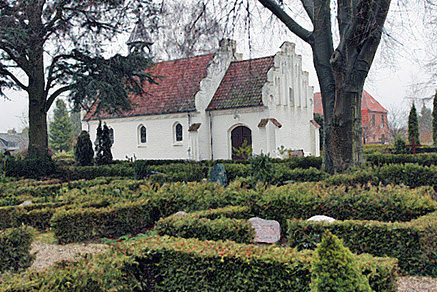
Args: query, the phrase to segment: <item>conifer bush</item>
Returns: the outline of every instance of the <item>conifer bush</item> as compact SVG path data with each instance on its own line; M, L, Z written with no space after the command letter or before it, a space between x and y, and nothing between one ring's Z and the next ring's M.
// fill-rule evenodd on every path
M326 232L323 236L322 241L315 251L311 264L311 292L324 292L328 291L335 292L349 292L353 291L358 292L364 291L368 292L373 291L370 286L367 277L363 275L358 266L357 258L348 248L344 246L341 240L329 232Z
M87 131L82 131L78 137L77 142L74 148L75 159L77 163L81 166L88 166L92 165L92 161L93 159L94 153L90 137Z

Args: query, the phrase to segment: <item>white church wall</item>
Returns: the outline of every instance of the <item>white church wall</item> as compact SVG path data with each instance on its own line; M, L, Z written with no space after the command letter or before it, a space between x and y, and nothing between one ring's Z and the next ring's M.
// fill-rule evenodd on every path
M242 108L230 110L220 110L211 112L212 120L212 135L214 159L232 159L231 131L238 126L246 126L251 130L252 138L252 150L254 154L266 153L267 145L265 129L259 128L258 125L261 119L266 117L267 111L265 107L253 107L249 108Z
M102 123L106 123L108 127L113 129L114 133L114 143L111 149L114 159L125 160L127 155L130 159L135 156L138 159L191 159L189 157L192 145L188 130L188 114L177 114L175 115L162 115L135 117L115 119L102 119ZM96 138L96 130L98 125L98 121L89 121L89 132L93 145ZM175 132L175 127L176 123L181 123L183 132L182 141L176 141ZM139 136L139 128L142 124L146 127L147 139L146 143L141 143Z

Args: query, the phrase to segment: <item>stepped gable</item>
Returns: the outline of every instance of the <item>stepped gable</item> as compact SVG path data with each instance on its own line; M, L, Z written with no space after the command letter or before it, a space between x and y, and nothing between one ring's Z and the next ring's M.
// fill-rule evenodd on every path
M364 89L361 102L361 110L367 110L373 112L380 112L387 113L387 110L377 101L366 91ZM319 92L314 95L314 113L323 115L323 109L321 97L321 93Z
M100 118L115 118L176 113L195 111L195 95L200 89L200 83L207 75L207 69L215 54L209 54L207 55L156 63L149 71L154 76L159 76L155 79L158 84L153 84L148 82L144 82L143 89L145 93L143 96L135 95L129 95L133 104L131 111L122 113L118 115L113 115L105 113L95 114L96 105L88 112L83 120L97 119L100 115Z
M242 61L236 61L231 63L219 87L207 108L207 110L217 110L257 106L262 106L262 88L267 81L267 73L274 65L274 56Z

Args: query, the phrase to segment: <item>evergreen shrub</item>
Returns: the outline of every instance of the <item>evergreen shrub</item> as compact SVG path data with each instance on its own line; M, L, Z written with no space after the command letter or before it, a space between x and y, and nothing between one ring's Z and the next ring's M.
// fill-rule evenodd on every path
M134 202L127 202L115 204L105 208L88 208L62 209L58 210L51 219L51 225L56 237L60 243L65 243L78 242L100 237L122 235L130 233L137 233L148 227L152 226L154 222L150 217L151 209L150 204L146 201L138 201Z
M31 228L23 226L17 228L12 228L8 229L0 230L0 273L4 272L9 271L15 272L26 268L30 266L34 258L34 256L30 254L30 246L32 242L32 236L34 232Z
M129 241L116 247L122 251L134 256L139 262L136 274L141 275L144 270L155 270L155 287L157 291L309 291L310 277L310 263L312 256L311 252L305 251L297 253L294 249L237 244L231 241L202 241L195 239L187 239L154 236L148 238ZM358 258L359 270L367 276L372 287L378 287L377 291L395 291L396 281L395 275L396 269L396 260L377 258L366 255Z
M155 228L159 235L167 235L186 238L197 238L201 240L230 240L241 243L253 243L255 235L254 230L251 225L247 220L250 216L250 209L246 207L230 206L230 207L194 212L184 216L171 216L160 220L156 223ZM235 217L242 218L237 220Z
M358 265L356 257L348 248L344 246L341 240L329 232L323 233L322 241L315 250L311 264L311 292L323 292L327 291L338 292L348 292L352 291L359 292L369 292L373 291L370 286L367 278L362 272Z
M92 143L90 139L90 137L87 131L82 131L78 137L77 136L77 141L74 147L74 156L76 161L79 166L89 166L93 164L94 151L93 150Z
M313 249L320 243L322 235L327 231L331 232L343 240L345 245L353 252L358 254L367 253L377 256L387 256L399 259L399 266L402 271L411 274L425 274L437 276L437 264L435 263L437 252L437 214L435 212L427 216L424 216L410 222L405 223L397 222L391 223L375 221L356 221L352 220L342 221L338 220L332 223L322 222L311 222L304 220L299 220L295 219L287 221L287 238L290 245L299 249ZM428 225L428 231L424 228Z

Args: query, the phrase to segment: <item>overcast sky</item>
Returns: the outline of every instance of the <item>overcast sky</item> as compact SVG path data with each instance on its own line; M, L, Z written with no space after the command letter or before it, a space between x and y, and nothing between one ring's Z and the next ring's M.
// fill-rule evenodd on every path
M431 70L425 67L427 55L430 51L436 52L435 43L431 42L428 33L436 30L435 21L432 27L423 24L424 11L418 8L410 9L403 9L400 13L398 7L391 7L388 20L392 36L391 40L396 46L394 51L392 45L382 44L378 50L378 54L373 64L364 88L386 108L397 107L409 108L407 97L414 95L428 97L434 94L437 84L436 80L430 80ZM283 31L273 34L254 30L251 39L251 50L248 49L247 33L235 34L234 37L237 41L237 50L244 54L245 58L271 55L276 53L283 42L288 40L296 43L296 51L303 56L304 65L303 69L310 72L310 85L314 86L316 92L318 88L318 82L312 65L311 52L309 46L297 40L294 36ZM27 114L28 101L24 92L13 92L9 94L12 100L0 100L0 133L4 132L13 128L20 132L23 127L25 118ZM118 43L114 43L113 52L126 53L126 37L121 36ZM426 82L428 84L424 90L411 90L417 88L412 84L422 84ZM419 104L419 108L423 105Z

